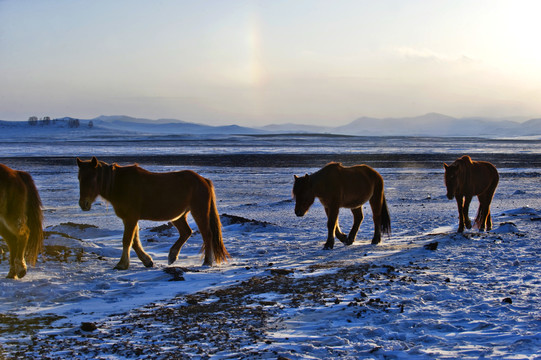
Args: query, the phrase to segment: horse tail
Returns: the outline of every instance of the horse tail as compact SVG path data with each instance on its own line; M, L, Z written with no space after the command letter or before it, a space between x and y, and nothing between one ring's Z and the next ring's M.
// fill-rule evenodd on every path
M214 257L217 264L227 261L230 256L224 245L223 240L222 233L221 229L222 227L217 208L216 202L216 198L213 184L210 180L206 179L209 185L211 198L210 199L210 205L209 224L212 235L211 244Z
M19 172L20 177L24 182L27 192L26 209L27 225L29 229L29 236L26 251L26 259L30 264L35 265L38 255L42 250L44 237L42 225L43 221L43 217L41 208L42 204L39 194L31 175L26 172Z
M381 232L388 235L389 237L391 234L391 221L389 212L385 196L386 195L382 194L382 198L383 198L380 216L381 216Z

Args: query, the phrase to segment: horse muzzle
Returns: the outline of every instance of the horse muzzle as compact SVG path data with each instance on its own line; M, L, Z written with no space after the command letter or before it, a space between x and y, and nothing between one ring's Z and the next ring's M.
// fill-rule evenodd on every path
M454 198L454 194L448 193L446 195L449 200L452 200Z
M302 211L297 209L295 209L295 213L297 217L303 217L306 213L306 211Z
M91 209L91 205L92 205L90 201L81 199L79 202L79 204L80 208L84 211L90 211Z

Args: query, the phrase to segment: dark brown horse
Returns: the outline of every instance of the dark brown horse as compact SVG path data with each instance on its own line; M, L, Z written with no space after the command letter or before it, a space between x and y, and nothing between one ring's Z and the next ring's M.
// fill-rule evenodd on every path
M203 241L201 252L204 252L204 265L212 265L214 259L218 264L227 260L229 256L222 239L221 225L216 206L215 192L211 181L204 178L192 171L182 171L162 173L150 172L136 165L126 166L110 165L94 157L88 161L76 160L79 168L80 196L79 205L83 211L89 211L98 194L112 204L116 214L124 222L123 249L121 259L114 268L124 270L129 267L130 251L132 245L139 258L146 267L153 267L153 260L144 250L140 241L138 220L169 221L178 229L180 236L171 248L168 257L169 264L175 262L182 247L192 233L186 218L190 211L202 235Z
M7 243L10 253L10 268L7 278L21 278L25 276L27 269L25 258L30 264L35 265L38 255L41 251L43 243L41 200L36 187L31 177L27 172L14 170L0 163L0 234Z
M390 218L384 194L384 183L380 174L369 166L363 165L344 167L339 163L330 163L315 173L301 177L294 176L293 195L296 201L294 213L298 216L304 216L317 196L325 209L328 219L327 225L328 229L328 234L324 249L333 249L335 236L348 246L353 243L364 216L362 206L365 202L369 201L373 213L374 233L372 244L379 244L382 232L390 235ZM342 233L338 224L339 208L350 208L353 214L354 222L348 236Z
M450 200L455 198L457 203L459 216L459 223L458 232L463 232L465 227L470 229L472 226L468 213L471 200L473 196L477 195L479 202L479 206L475 222L476 227L482 231L486 229L487 231L492 229L492 222L490 209L490 205L499 181L499 175L495 166L488 162L480 161L473 161L469 156L465 155L456 160L450 165L444 163L445 173L445 184L447 188L447 196Z

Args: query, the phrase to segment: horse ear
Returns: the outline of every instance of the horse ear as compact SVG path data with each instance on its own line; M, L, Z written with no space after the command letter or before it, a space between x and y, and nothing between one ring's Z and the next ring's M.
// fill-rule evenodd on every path
M294 175L294 180L298 180L300 178L296 175Z
M443 163L444 168L446 171L449 167L450 166L445 163Z
M93 167L97 167L98 163L98 161L96 157L94 155L91 160L91 164Z
M82 163L82 162L78 156L76 159L76 160L78 167L80 167Z

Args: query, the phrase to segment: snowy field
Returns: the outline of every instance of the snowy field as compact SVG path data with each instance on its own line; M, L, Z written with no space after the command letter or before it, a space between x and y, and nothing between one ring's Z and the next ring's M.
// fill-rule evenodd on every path
M490 358L541 359L541 140L522 140L313 137L309 136L260 137L133 139L116 144L108 140L53 142L42 139L6 141L0 145L1 163L32 173L43 200L46 232L45 249L36 266L20 281L4 279L9 267L4 242L0 265L0 358L83 359L269 358L310 359L336 358L419 359ZM99 199L89 213L79 210L76 157L92 155L124 165L136 160L144 167L157 172L191 168L214 182L223 226L224 242L233 259L228 264L203 268L199 251L202 241L197 232L189 239L173 266L167 266L167 252L178 236L175 229L161 223L141 221L141 239L145 250L151 254L156 266L147 270L133 253L129 271L112 270L121 254L122 225L110 205ZM314 172L331 160L371 165L383 175L392 224L392 236L376 246L370 245L373 229L370 207L365 205L365 219L353 246L337 243L333 251L322 250L326 234L326 213L317 201L304 218L294 216L291 194L293 175ZM491 160L500 170L500 182L492 206L494 229L486 234L472 229L459 236L456 203L445 198L442 161L450 162L467 152L475 159ZM349 211L341 210L341 228L348 231L352 221ZM474 217L478 202L473 200L469 216Z

